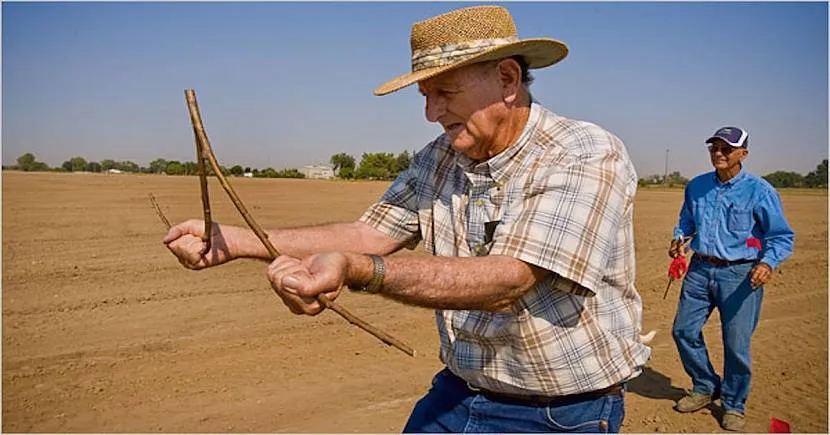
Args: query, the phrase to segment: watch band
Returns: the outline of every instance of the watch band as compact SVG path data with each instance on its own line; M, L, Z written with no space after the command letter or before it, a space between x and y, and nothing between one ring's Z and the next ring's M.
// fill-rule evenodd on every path
M355 290L357 291L373 294L381 292L385 275L385 264L382 256L374 255L369 255L373 262L374 269L372 278L365 286Z

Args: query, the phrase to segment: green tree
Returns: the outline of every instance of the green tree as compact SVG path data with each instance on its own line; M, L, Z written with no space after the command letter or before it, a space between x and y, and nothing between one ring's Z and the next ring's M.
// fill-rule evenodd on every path
M36 160L35 156L31 153L25 153L17 158L18 168L23 171L32 171L33 165L35 164Z
M190 161L182 163L184 173L182 174L185 175L196 175L198 171L197 170L197 166L195 161Z
M78 172L85 171L87 167L87 161L82 157L77 156L73 157L66 161L61 165L62 169L68 172Z
M405 171L411 165L412 157L408 151L404 151L397 156L396 161L396 172L397 172L396 176L401 172Z
M129 172L136 173L140 172L140 167L135 163L131 161L116 162L116 168L124 172Z
M185 175L185 166L181 163L177 161L171 161L166 163L166 173L169 175Z
M395 156L391 153L364 153L355 175L359 179L367 179L388 180L397 177L397 162Z
M689 180L681 175L679 171L674 171L668 175L667 180L667 184L671 187L677 185L683 186L687 184Z
M255 177L264 178L276 178L278 173L274 169L269 167L259 172L254 175Z
M71 163L72 171L75 172L80 172L85 170L87 166L87 160L79 156L75 156L77 157L73 157L68 161Z
M278 171L276 175L277 178L305 178L305 175L294 168L289 168L291 169L287 169L280 171Z
M806 186L813 188L823 188L828 186L828 159L824 159L817 167L816 170L812 171L808 173L804 180Z
M243 175L244 171L242 167L239 165L235 165L230 169L230 173L235 176L239 176Z
M167 171L168 161L164 159L159 158L151 162L149 166L149 172L156 174L166 173Z
M205 165L205 170L207 175L209 176L213 176L216 174L215 173L211 165L206 162ZM230 175L231 171L227 168L223 166L220 165L219 168L222 174L226 176Z
M354 168L350 168L346 167L348 168L341 168L338 174L339 178L348 180L356 178L355 177L355 172Z
M96 162L92 161L94 162L88 162L87 166L86 166L85 170L89 172L98 173L102 172L102 167L100 163Z
M790 171L778 171L765 175L763 178L776 188L800 187L804 185L804 177L800 174Z
M356 166L354 157L348 154L344 153L339 153L331 156L330 162L333 167L333 172L342 178L343 178L340 174L343 169L349 169L354 170Z
M108 171L108 170L116 168L116 162L110 159L106 159L101 161L102 171Z

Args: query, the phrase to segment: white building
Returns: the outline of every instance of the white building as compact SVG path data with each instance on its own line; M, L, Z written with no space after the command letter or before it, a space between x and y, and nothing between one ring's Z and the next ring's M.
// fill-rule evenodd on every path
M304 174L306 178L313 179L329 179L334 177L334 172L331 166L324 165L308 165L302 167L298 169L299 172Z

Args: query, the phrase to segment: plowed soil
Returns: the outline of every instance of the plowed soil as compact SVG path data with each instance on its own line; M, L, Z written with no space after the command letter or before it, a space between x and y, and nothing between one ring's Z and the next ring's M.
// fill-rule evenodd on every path
M22 173L5 171L2 175L2 431L7 432L400 432L415 401L426 392L433 374L440 369L432 311L399 305L379 297L345 294L339 301L354 313L411 345L420 353L414 359L386 345L330 312L311 318L292 315L266 285L264 262L241 261L198 273L184 269L160 242L166 231L148 202L147 193L154 193L171 222L200 217L201 207L197 178L127 175ZM754 380L748 406L747 432L767 432L771 416L787 420L797 432L827 432L828 192L782 192L785 211L797 235L795 252L767 287L761 321L753 340ZM718 406L686 416L672 411L673 402L689 384L669 333L680 284L675 282L668 298L663 300L668 262L666 249L682 198L682 190L640 190L636 203L637 284L644 301L644 330L657 329L652 358L644 374L630 383L623 432L718 432ZM233 178L232 183L256 219L265 227L304 225L353 220L386 189L388 183ZM210 180L215 220L245 225L218 184ZM722 367L719 321L715 313L705 331L715 367ZM396 255L422 255L419 251Z

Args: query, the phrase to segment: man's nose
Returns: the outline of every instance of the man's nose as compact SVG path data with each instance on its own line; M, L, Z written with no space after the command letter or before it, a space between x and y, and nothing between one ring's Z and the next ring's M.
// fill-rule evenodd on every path
M446 109L446 102L444 98L436 96L427 95L425 98L426 102L425 112L426 118L429 122L438 122L441 116L445 115Z

